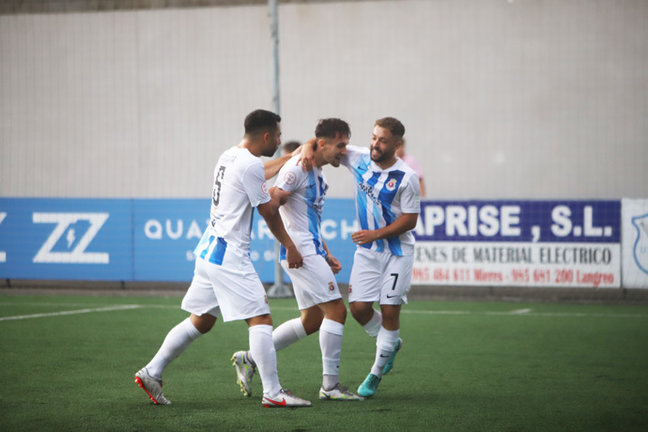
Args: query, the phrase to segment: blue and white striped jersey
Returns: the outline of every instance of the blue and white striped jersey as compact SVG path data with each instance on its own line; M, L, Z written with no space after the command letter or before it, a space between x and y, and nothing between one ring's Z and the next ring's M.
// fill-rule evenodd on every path
M404 162L398 158L395 164L384 171L370 159L369 148L347 145L347 157L342 159L342 163L351 171L357 186L355 192L356 210L361 229L366 230L380 229L390 224L405 213L420 213L420 192L417 174ZM415 239L412 232L408 231L397 237L379 240L357 247L362 247L380 252L389 252L398 256L409 255L413 253Z
M291 158L282 168L278 174L277 180L274 186L291 193L286 203L280 207L280 213L287 231L302 256L306 256L316 254L325 255L321 233L321 216L328 186L323 171L315 165L311 172L304 172L301 166L297 164L300 155ZM282 246L280 259L285 259L285 250Z

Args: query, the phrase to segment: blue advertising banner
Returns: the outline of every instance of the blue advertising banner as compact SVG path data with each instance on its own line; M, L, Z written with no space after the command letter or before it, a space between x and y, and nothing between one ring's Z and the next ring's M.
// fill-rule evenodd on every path
M210 205L210 199L134 199L133 204L133 241L134 281L190 281L193 274L194 261L193 250L198 243L207 224Z
M431 240L435 241L528 242L541 242L618 243L620 239L621 204L619 200L601 201L459 201L423 202L419 226L415 229L417 241Z
M190 281L193 274L194 260L193 251L208 221L210 201L206 199L54 199L1 198L0 203L0 277L7 279L115 280L122 281ZM343 270L336 276L339 282L348 282L354 249L349 236L355 230L353 201L343 199L329 199L322 220L323 235L331 251L342 262ZM251 259L263 282L270 283L274 281L274 239L264 220L255 212L252 228Z
M421 216L414 233L417 239L412 284L435 285L517 285L619 287L620 283L621 202L617 200L599 201L430 201L421 203ZM191 281L195 257L191 254L207 223L210 199L57 199L1 198L0 203L0 277L11 279L54 279L152 281ZM357 229L353 199L328 199L325 206L322 221L322 234L331 251L342 262L343 270L336 276L339 282L348 282L355 248L349 237ZM250 257L262 280L267 283L274 282L274 239L263 219L256 213L252 224Z
M1 198L0 204L0 277L16 279L121 280L131 280L133 276L131 241L132 225L130 200L116 199L91 200L85 199L45 199Z
M621 204L619 200L596 201L451 201L422 203L422 212L416 230L417 240L412 280L413 284L430 285L470 285L596 287L619 287L621 283L620 270Z

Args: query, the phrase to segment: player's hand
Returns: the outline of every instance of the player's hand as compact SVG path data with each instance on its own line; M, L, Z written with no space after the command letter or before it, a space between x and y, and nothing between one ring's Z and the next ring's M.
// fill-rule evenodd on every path
M286 257L288 264L288 268L299 268L303 266L303 258L295 246L286 249Z
M327 255L325 259L334 274L336 274L340 272L342 268L341 264L338 259L331 255Z
M311 171L314 165L314 148L317 138L313 138L304 143L301 147L301 151L300 156L298 161L302 166L303 171Z
M351 236L353 242L359 245L363 245L374 241L378 238L374 230L362 230L354 232Z

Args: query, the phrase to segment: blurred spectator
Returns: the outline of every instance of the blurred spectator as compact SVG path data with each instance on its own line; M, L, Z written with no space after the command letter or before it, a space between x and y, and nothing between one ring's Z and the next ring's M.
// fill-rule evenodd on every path
M289 141L282 145L282 155L286 155L296 150L301 144L299 141Z
M414 157L410 155L405 154L405 149L406 143L404 138L403 143L396 151L396 155L400 158L406 163L417 173L419 181L420 189L420 196L424 197L426 194L424 181L423 174L418 163Z

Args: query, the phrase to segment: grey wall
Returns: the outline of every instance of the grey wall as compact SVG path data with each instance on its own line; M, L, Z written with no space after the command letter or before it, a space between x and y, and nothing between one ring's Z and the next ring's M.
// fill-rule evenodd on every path
M285 4L280 7L281 94L284 140L309 138L318 118L338 115L351 123L353 144L367 146L374 119L387 115L399 117L407 128L408 149L422 163L430 198L595 198L648 197L648 2L641 0L432 0ZM95 197L203 197L210 193L212 169L218 154L241 139L243 116L256 107L271 108L271 67L268 13L263 4L235 7L14 15L0 15L0 196ZM351 197L348 174L328 169L331 196Z

